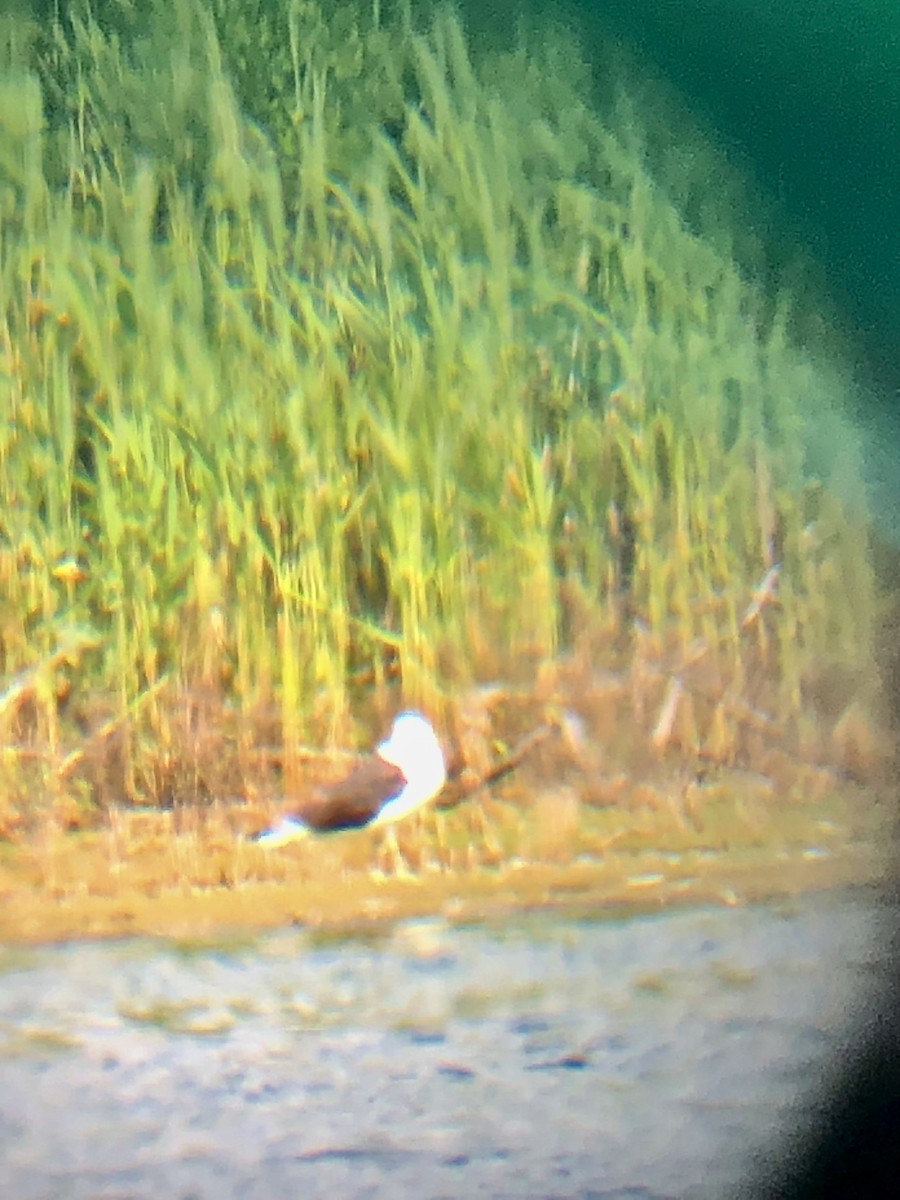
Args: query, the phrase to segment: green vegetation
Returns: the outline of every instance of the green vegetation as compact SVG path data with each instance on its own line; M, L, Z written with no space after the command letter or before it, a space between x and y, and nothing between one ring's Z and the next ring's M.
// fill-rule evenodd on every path
M0 832L11 832L46 799L73 820L98 800L195 798L252 790L279 759L287 789L300 778L303 740L351 740L350 720L365 717L363 689L400 677L404 696L449 722L462 689L486 679L524 680L575 647L596 664L635 671L631 716L640 718L640 678L698 675L689 706L676 688L653 730L657 746L677 736L690 752L729 760L748 734L735 705L803 740L812 722L834 720L849 701L870 705L874 590L854 447L834 416L846 381L795 343L790 307L747 281L714 234L686 221L648 167L640 126L622 105L601 122L577 47L558 38L477 57L449 12L420 27L406 8L309 0L169 0L140 5L77 6L67 24L0 22L0 492Z

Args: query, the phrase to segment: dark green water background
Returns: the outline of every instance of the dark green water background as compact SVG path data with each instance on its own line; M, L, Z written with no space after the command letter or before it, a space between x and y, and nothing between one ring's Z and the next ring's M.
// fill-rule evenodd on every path
M896 138L900 125L900 10L894 0L809 0L791 4L770 0L574 0L569 4L542 5L542 11L582 22L589 37L613 35L676 88L690 109L715 130L732 159L755 176L826 269L833 298L855 334L874 379L895 391L900 384L896 337L900 322L900 160ZM522 9L521 0L490 0L484 7L497 17Z
M746 215L763 226L755 231L773 256L772 266L799 248L808 251L821 269L822 299L834 308L861 385L860 394L847 399L851 412L866 431L869 480L875 506L892 541L900 539L900 489L895 453L900 446L900 219L900 9L895 0L804 0L800 4L773 0L556 0L533 7L528 0L466 0L464 7L485 31L510 29L517 15L527 11L575 28L591 47L616 40L626 55L670 87L732 162L772 205Z

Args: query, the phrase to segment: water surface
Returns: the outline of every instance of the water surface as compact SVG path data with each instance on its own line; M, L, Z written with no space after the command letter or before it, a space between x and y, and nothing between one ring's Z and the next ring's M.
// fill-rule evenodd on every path
M453 928L437 921L414 922L372 939L326 939L295 930L232 946L186 947L146 939L0 952L0 1195L18 1200L170 1197L218 1200L289 1195L341 1197L722 1197L730 1194L815 1116L822 1080L849 1054L872 987L889 972L878 893L860 890L764 906L584 918L518 917L504 927Z

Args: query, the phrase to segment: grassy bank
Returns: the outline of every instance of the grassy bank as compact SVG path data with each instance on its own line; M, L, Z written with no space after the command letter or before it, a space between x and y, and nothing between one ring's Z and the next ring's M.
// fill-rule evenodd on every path
M117 937L141 934L179 938L204 938L294 925L341 934L430 915L463 924L537 908L596 915L613 911L654 911L675 905L737 905L788 899L802 893L852 885L883 885L890 867L890 815L854 788L773 807L760 781L726 775L696 790L696 810L685 815L678 790L643 785L615 807L579 806L572 788L508 794L483 805L428 815L401 830L401 843L415 874L409 878L372 873L378 846L370 832L321 839L280 852L268 851L242 836L254 818L245 806L218 805L174 814L152 809L119 811L105 829L63 834L48 828L24 847L0 849L0 943L44 943L72 937Z
M0 29L0 754L0 835L17 841L50 823L84 828L122 802L177 806L303 790L312 747L364 742L400 700L428 708L465 764L510 742L515 723L470 721L465 697L486 680L529 689L544 713L566 701L585 719L595 710L553 682L569 661L598 676L579 685L587 696L605 670L623 681L616 735L665 759L758 768L774 748L794 761L869 777L879 764L873 637L878 613L855 445L836 415L848 379L800 342L791 301L763 291L729 258L727 230L675 205L632 104L610 102L601 121L580 49L557 34L498 53L478 52L450 12L419 23L403 6L176 0L136 17L131 5L76 6L66 25L5 19ZM590 744L610 744L592 725Z

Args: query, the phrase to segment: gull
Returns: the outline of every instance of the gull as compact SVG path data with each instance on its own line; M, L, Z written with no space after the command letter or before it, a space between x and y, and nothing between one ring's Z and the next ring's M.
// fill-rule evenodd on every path
M312 832L332 832L369 827L385 826L397 873L402 862L395 834L396 823L425 806L439 793L447 778L444 755L434 729L426 717L416 711L404 711L395 718L389 737L378 745L372 755L355 767L345 779L325 788L313 805L300 811L288 810L276 824L258 836L258 844L274 849L305 838Z

